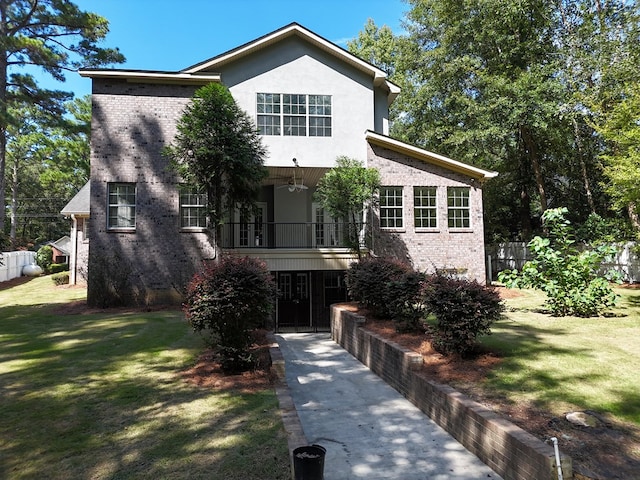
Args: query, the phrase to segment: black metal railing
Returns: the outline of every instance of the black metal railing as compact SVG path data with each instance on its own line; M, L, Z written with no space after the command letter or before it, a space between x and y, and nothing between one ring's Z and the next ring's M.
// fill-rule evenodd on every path
M297 223L254 222L250 223L239 223L225 223L222 228L222 236L220 244L223 248L247 248L284 249L349 248L348 233L354 229L354 225L338 222L316 223L309 222Z

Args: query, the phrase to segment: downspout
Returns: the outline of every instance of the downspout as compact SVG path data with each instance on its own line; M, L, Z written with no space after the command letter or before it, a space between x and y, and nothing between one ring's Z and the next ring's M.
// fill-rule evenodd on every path
M72 224L72 247L70 263L69 268L70 272L69 285L76 285L76 278L77 256L77 246L78 238L77 219L75 214L71 214Z

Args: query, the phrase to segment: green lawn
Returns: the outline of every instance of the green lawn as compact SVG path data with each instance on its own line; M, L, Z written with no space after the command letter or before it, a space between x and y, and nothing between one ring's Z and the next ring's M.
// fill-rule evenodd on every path
M482 338L483 344L505 356L500 366L494 370L484 386L490 391L503 393L514 402L528 402L558 415L573 410L590 410L610 414L623 421L640 424L640 290L617 288L621 298L613 316L596 318L552 317L539 311L544 301L543 294L530 290L517 291L523 295L506 301L506 316L492 326L493 335Z
M286 479L290 478L287 444L274 391L270 389L255 394L225 393L188 384L179 375L180 371L194 362L202 348L201 340L192 334L179 311L77 314L64 314L65 303L85 298L84 289L54 286L50 278L42 277L0 292L0 479L44 478L49 479Z

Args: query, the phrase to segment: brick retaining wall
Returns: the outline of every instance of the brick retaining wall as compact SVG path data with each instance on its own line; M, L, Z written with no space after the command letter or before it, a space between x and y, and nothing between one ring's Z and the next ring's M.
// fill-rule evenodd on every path
M334 340L413 403L469 450L506 480L544 480L558 479L554 448L513 424L496 413L474 401L449 386L436 383L421 375L418 371L422 365L422 356L363 328L365 318L334 305L331 310L331 333ZM572 478L572 465L570 456L561 455L563 476L566 480Z

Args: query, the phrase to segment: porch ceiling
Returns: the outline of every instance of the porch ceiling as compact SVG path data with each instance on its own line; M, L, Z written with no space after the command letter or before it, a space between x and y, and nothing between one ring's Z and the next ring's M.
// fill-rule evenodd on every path
M297 167L299 168L293 167L267 167L269 175L263 182L263 185L273 185L277 186L286 185L293 180L295 174L296 181L299 185L302 181L306 186L312 187L316 186L319 180L331 169L327 168L311 167Z

